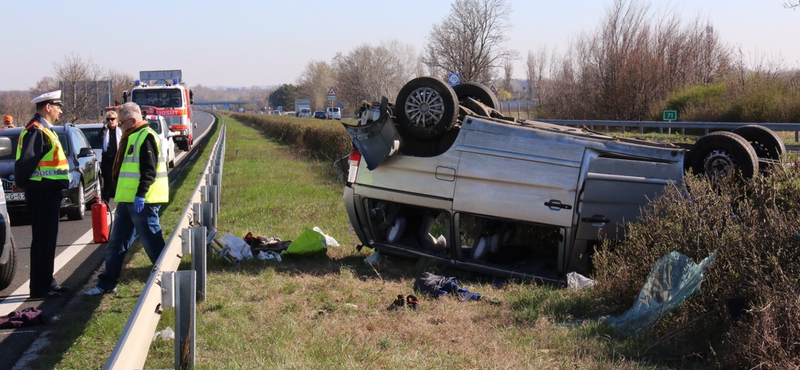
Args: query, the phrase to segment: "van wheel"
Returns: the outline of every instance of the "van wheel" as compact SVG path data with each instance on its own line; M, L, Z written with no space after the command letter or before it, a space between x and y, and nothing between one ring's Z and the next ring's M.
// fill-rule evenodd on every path
M711 132L702 137L692 146L689 163L692 171L696 174L705 174L712 178L727 173L732 170L737 171L746 179L752 178L758 171L758 158L752 146L742 137L731 132Z
M758 158L765 159L778 160L781 156L786 154L786 149L783 142L776 133L766 127L755 125L746 125L731 131L743 138L753 147Z
M435 138L450 130L457 121L458 101L455 93L451 87L440 79L431 77L420 77L407 82L400 91L396 100L395 113L399 126L411 136L422 139L428 139Z
M9 258L7 264L0 264L0 290L6 289L12 282L15 274L16 264L16 250L15 241L12 235L10 239L10 244L4 247L9 248Z
M497 109L500 106L499 101L492 91L485 86L480 84L466 83L462 83L452 88L456 94L459 101L460 101L468 97L476 100L493 109Z

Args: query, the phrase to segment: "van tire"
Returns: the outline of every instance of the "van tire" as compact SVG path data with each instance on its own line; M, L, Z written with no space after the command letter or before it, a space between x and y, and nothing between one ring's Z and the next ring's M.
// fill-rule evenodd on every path
M746 125L735 129L732 132L744 138L753 147L758 158L765 159L778 160L781 156L786 154L786 150L785 145L778 135L773 131L765 127L757 125Z
M460 101L468 97L475 99L487 106L493 109L499 109L499 101L492 91L484 85L471 83L462 83L452 88L456 94L459 101Z
M431 77L420 77L407 82L398 94L395 106L395 113L399 126L411 136L421 139L430 139L438 137L451 129L456 123L458 116L458 102L456 94L450 86L440 79Z
M727 172L730 168L735 167L741 176L746 179L754 177L758 172L759 164L755 149L742 137L731 132L720 131L710 133L700 138L691 148L689 161L691 169L695 174L705 174L712 178Z

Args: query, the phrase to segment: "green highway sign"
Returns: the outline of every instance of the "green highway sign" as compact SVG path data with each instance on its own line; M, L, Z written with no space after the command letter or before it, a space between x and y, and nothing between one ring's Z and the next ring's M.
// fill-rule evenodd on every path
M676 121L677 119L677 111L675 110L664 110L663 113L663 120L668 121Z

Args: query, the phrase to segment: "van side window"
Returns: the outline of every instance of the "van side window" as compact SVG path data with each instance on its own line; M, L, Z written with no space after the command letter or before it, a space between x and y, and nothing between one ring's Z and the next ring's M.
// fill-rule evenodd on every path
M460 244L462 260L469 261L478 261L508 266L522 270L538 270L542 269L555 271L558 258L558 250L563 239L562 234L563 230L559 228L536 225L517 221L486 217L463 213L459 213L459 226Z
M441 210L407 205L380 200L368 199L371 223L378 236L378 242L402 246L413 249L444 257L451 254L447 247L450 227L450 220L449 213Z

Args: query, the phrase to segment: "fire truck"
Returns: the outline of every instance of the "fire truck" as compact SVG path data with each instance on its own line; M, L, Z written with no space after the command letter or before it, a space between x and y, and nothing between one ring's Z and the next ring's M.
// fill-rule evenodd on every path
M123 100L127 101L129 96L131 101L140 105L155 107L157 114L165 118L173 134L172 138L178 148L188 152L193 144L193 124L191 120L192 113L190 107L193 102L193 95L191 91L182 80L182 70L160 70L158 71L140 71L138 80L134 81L134 85L131 89L129 94L123 94Z

